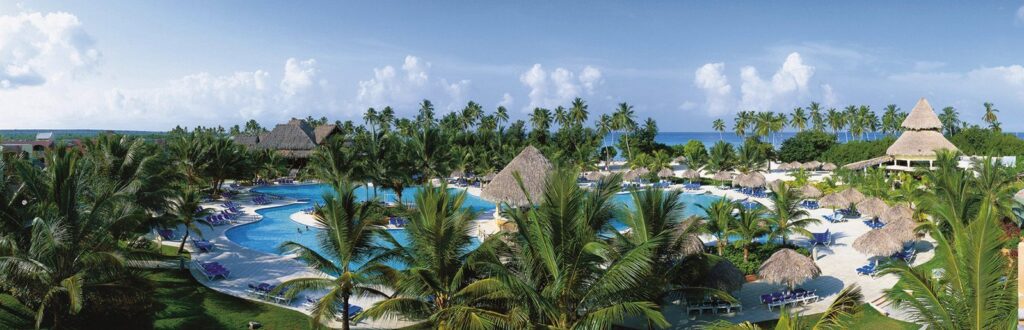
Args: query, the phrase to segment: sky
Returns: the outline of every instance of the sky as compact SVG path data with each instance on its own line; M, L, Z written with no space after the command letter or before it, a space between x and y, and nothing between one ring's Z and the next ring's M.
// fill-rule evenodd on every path
M816 101L830 107L866 104L877 110L894 103L907 111L923 96L935 107L955 106L964 120L980 123L983 102L994 102L1004 130L1024 131L1024 121L1015 120L1024 113L1024 1L958 2L791 2L461 1L433 2L423 1L222 1L0 1L0 129L36 129L59 128L167 130L177 125L231 126L254 118L267 127L294 117L309 116L360 122L366 108L390 105L402 116L413 115L422 99L431 99L439 113L458 110L473 100L489 111L505 105L514 119L525 119L534 107L555 108L579 96L588 102L591 118L612 111L620 101L630 103L641 120L654 117L662 131L710 131L714 118L732 118L739 110L784 111Z

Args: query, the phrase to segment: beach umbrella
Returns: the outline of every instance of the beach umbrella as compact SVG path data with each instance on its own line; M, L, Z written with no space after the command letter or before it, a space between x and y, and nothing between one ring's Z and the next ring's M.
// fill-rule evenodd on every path
M605 177L605 174L601 172L597 171L593 171L585 174L584 177L587 181L595 182L600 180Z
M662 168L656 175L660 178L664 178L673 177L675 172L668 168Z
M886 257L902 250L903 246L903 241L893 236L889 231L877 230L870 230L856 239L853 244L854 249L862 253L873 256L881 256Z
M790 163L781 163L777 168L778 170L787 171L792 169L792 165L791 167Z
M881 229L876 231L884 231L902 243L904 242L913 241L917 239L916 231L918 224L914 221L908 218L906 219L899 219L890 221Z
M860 213L869 217L879 217L890 208L885 202L880 199L876 197L870 197L856 203L856 208Z
M554 167L543 155L539 150L532 146L527 146L495 176L491 182L482 189L481 198L496 203L507 203L513 206L529 206L529 201L515 178L515 172L521 177L523 185L531 200L539 201L542 196L547 177Z
M854 188L849 188L841 192L848 203L856 204L866 199L865 195Z
M789 170L797 170L801 168L804 165L797 161L792 161L794 162L789 163Z
M465 177L465 173L461 170L454 170L449 176L449 178L454 178L456 179Z
M837 169L837 166L833 163L824 163L826 164L822 165L821 169L825 171L833 171Z
M803 164L802 168L809 170L815 170L822 166L822 163L817 161L813 161Z
M800 188L799 193L803 198L813 199L820 198L823 194L821 190L810 184L808 184Z
M821 274L821 271L812 258L803 255L791 249L783 248L773 254L759 267L758 272L759 277L769 283L784 284L792 288L809 279L817 277Z
M840 209L848 207L850 203L846 198L845 195L840 192L836 192L824 196L824 197L819 200L819 206L835 209Z
M518 228L515 222L510 221L506 221L499 226L499 228L501 232L510 233L514 233L518 232Z
M623 176L623 181L636 181L649 172L646 168L640 167L642 168L633 169L626 172Z
M899 220L913 220L913 211L910 207L905 204L901 203L896 205L889 208L880 216L880 220L886 223L893 222Z
M687 159L683 156L680 156L675 158L674 157L673 162L674 162L678 164L681 164L685 162L686 160Z
M745 282L745 278L743 272L736 267L733 263L723 258L710 268L706 275L702 279L701 286L715 289L727 292L732 292L740 289Z
M743 187L751 188L756 187L761 187L765 186L766 182L765 177L761 173L757 172L753 172L743 176L736 179L736 183Z
M714 180L723 181L730 181L734 179L735 174L730 172L722 171L718 171L720 172L715 173L713 177Z
M691 169L682 172L682 173L680 177L687 179L698 179L700 178L700 174L698 172Z

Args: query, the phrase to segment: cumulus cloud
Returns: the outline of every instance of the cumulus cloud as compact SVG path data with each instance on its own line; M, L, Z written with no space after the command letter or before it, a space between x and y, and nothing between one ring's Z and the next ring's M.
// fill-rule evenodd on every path
M823 101L826 106L836 106L839 102L838 97L833 88L830 84L821 84L823 99Z
M694 80L694 84L705 93L706 99L705 103L706 109L709 115L721 115L730 111L732 101L732 97L731 93L732 87L729 83L727 77L724 72L725 67L725 63L707 63L696 70Z
M357 112L368 107L379 107L388 105L400 108L404 107L413 106L425 98L430 99L435 103L451 109L464 102L471 82L467 80L450 81L444 78L431 77L430 72L431 64L415 56L407 55L399 70L390 65L374 69L374 77L368 80L360 81L354 106Z
M101 53L95 48L93 39L84 29L76 16L68 13L23 13L16 15L0 15L0 89L13 89L25 86L38 86L54 80L67 80L72 78L79 72L88 71L95 67L101 58Z
M591 66L586 66L577 74L567 69L559 67L549 73L545 71L541 64L534 64L531 68L520 75L520 82L531 90L528 94L530 102L523 109L527 111L536 107L549 108L564 105L576 97L581 97L581 89L589 95L593 95L595 88L602 83L602 74L600 70Z
M512 95L511 94L507 92L503 94L502 99L498 102L497 106L500 106L508 108L509 107L514 103L514 99Z
M313 79L317 72L315 67L316 63L315 59L310 59L303 61L296 60L295 58L290 58L286 61L283 80L280 83L280 87L286 97L290 97L312 86L314 82Z
M763 110L768 110L775 104L777 99L789 96L795 93L806 93L807 85L814 72L814 68L803 63L802 59L799 54L794 52L788 55L781 68L774 73L770 81L762 79L754 66L748 66L741 69L741 91L742 95L741 106L745 108Z

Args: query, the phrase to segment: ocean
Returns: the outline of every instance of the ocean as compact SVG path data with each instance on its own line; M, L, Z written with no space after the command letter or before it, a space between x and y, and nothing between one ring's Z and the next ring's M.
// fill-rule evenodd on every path
M700 140L707 149L719 141L724 141L736 145L742 144L745 139L730 132L723 132L720 134L717 132L659 132L654 141L668 145L676 145L685 144L692 140ZM778 147L785 140L794 136L797 132L781 132L775 134L775 139L774 144ZM620 133L613 132L607 135L604 140L604 146L616 144ZM871 140L883 138L886 134L876 133L864 133L864 140ZM839 141L846 142L846 134L840 132ZM770 137L764 142L772 142Z

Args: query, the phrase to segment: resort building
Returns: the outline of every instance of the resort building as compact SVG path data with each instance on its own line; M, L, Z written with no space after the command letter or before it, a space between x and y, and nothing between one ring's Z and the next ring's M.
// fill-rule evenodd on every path
M327 124L312 128L305 120L292 118L289 122L277 125L269 132L257 135L240 135L233 137L234 141L251 149L267 149L274 150L281 156L290 160L303 161L308 158L314 149L333 135L340 132L336 125Z
M901 124L903 131L899 137L886 151L886 155L845 165L844 168L858 170L876 166L884 166L887 170L906 171L914 171L916 166L922 166L927 164L928 168L934 168L933 163L937 158L937 152L941 150L958 151L957 147L947 140L942 133L943 125L926 99L922 97Z
M53 133L48 132L46 133L37 133L34 140L5 140L0 143L0 152L5 153L13 154L24 157L28 159L41 161L46 151L51 149L55 146L55 142L53 138ZM76 144L78 141L71 141Z

